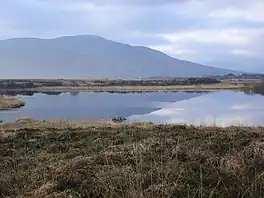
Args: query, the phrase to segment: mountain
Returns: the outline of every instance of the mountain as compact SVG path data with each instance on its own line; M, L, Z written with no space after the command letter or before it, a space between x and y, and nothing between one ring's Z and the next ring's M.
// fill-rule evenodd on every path
M83 36L69 36L52 39L22 38L3 40L0 41L0 65L1 69L0 78L145 78L155 76L180 77L196 77L212 75L225 75L229 73L238 73L233 71L211 67L173 58L159 51L140 46L133 46L108 40L98 36L88 35Z

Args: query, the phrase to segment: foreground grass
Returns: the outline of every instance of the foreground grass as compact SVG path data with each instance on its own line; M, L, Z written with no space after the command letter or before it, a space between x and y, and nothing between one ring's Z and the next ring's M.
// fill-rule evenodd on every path
M0 125L0 197L34 197L38 198L51 197L148 197L259 197L264 197L264 128L256 128L234 127L226 128L165 125L140 124L128 125L94 124L59 122L45 122L26 120L21 120L16 123Z
M19 100L20 99L15 98L11 98L3 96L0 96L0 110L6 110L14 108L18 108L24 106L25 104L24 102Z

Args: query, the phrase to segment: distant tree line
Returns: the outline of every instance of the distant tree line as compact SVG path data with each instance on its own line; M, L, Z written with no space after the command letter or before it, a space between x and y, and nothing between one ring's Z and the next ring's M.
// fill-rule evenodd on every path
M211 84L220 83L220 81L213 78L187 78L185 79L180 79L146 80L86 80L88 81L82 80L0 80L0 89L28 89L42 87L56 87L67 86L71 87L84 86L91 86L96 87L96 86L100 87L105 86L161 86L184 85L190 85L207 84Z
M50 87L59 86L63 86L63 83L59 81L36 81L36 82L33 80L0 80L0 89L25 89L41 87Z
M33 88L35 87L34 84L35 83L29 82L18 83L14 82L10 81L11 82L0 82L0 89L22 89L29 88Z
M264 74L249 74L245 73L237 75L231 73L223 76L211 76L210 78L218 79L221 80L236 79L264 79Z
M220 83L221 81L211 78L188 78L186 79L178 79L158 80L112 80L108 81L100 80L94 81L95 85L100 86L163 86L182 85L186 85L209 84L213 84Z

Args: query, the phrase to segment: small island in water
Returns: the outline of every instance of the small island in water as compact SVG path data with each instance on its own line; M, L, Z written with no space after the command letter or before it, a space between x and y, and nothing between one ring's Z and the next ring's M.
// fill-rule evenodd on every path
M12 98L4 96L0 96L0 110L7 110L15 108L19 108L26 105L25 104L25 103L17 98Z

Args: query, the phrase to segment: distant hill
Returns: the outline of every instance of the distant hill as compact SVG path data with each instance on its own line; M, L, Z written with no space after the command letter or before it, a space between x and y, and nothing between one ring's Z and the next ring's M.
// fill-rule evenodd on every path
M1 69L0 78L144 78L156 76L177 77L195 77L221 75L225 75L231 73L237 74L238 72L206 66L186 61L173 58L159 51L140 46L133 46L108 40L98 36L88 35L84 36L70 36L51 39L25 38L2 40L0 42L0 65Z

